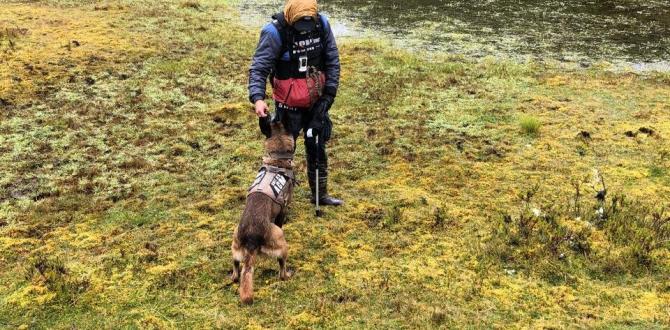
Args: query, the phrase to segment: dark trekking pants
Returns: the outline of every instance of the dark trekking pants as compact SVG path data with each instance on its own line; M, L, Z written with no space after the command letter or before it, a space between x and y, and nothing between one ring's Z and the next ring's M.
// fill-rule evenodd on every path
M303 132L309 183L313 198L315 193L316 169L319 168L319 186L321 196L327 196L328 161L326 151L326 143L332 129L332 125L329 119L326 120L327 123L324 128L324 131L319 138L319 143L317 146L315 137L311 138L307 137L307 131L314 114L310 109L289 107L280 103L276 103L276 115L285 123L287 131L290 131L296 141L301 131Z

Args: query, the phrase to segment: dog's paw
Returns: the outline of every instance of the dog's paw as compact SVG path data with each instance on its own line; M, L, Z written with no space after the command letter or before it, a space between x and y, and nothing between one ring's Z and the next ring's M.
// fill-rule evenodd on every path
M281 273L280 274L280 279L283 281L285 281L289 279L294 275L294 271L290 270L286 270L285 272Z
M232 275L231 273L230 280L234 283L239 283L239 274L233 273Z

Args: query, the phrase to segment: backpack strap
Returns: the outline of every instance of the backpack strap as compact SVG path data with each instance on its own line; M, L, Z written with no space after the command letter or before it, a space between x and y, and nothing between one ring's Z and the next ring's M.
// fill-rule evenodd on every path
M326 28L324 23L323 23L325 19L322 15L317 13L317 15L316 26L319 31L321 40L321 43L325 46L326 38ZM324 51L326 47L323 47Z
M280 58L288 49L290 28L286 20L283 11L272 16L273 21L272 22L279 34L282 46L279 56Z
M287 35L288 25L283 12L280 12L272 16L272 24L276 29L279 35L281 45L279 54L277 55L277 59L275 65L272 69L269 75L269 80L272 87L274 88L274 81L276 66L279 62L284 53L288 51L288 37Z

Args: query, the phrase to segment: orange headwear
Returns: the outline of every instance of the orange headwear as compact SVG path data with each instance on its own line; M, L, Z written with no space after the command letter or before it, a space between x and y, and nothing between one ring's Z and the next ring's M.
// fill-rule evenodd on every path
M317 14L317 4L316 0L287 0L285 5L284 12L285 18L289 25L291 25L300 19L304 17L310 16L315 17Z

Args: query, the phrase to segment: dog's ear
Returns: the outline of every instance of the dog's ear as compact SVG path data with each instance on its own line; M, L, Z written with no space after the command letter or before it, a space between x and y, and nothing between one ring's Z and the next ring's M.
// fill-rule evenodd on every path
M266 136L266 138L270 138L272 135L271 120L270 116L265 116L267 117L259 117L259 124L262 134Z
M284 131L286 126L285 121L287 116L279 112L278 112L274 114L273 114L272 118L269 121L272 132L276 132L276 134L283 134Z
M287 124L288 120L288 115L287 115L284 113L279 113L277 114L278 118L275 119L275 123L276 122L278 127L283 130L286 130L288 126Z

